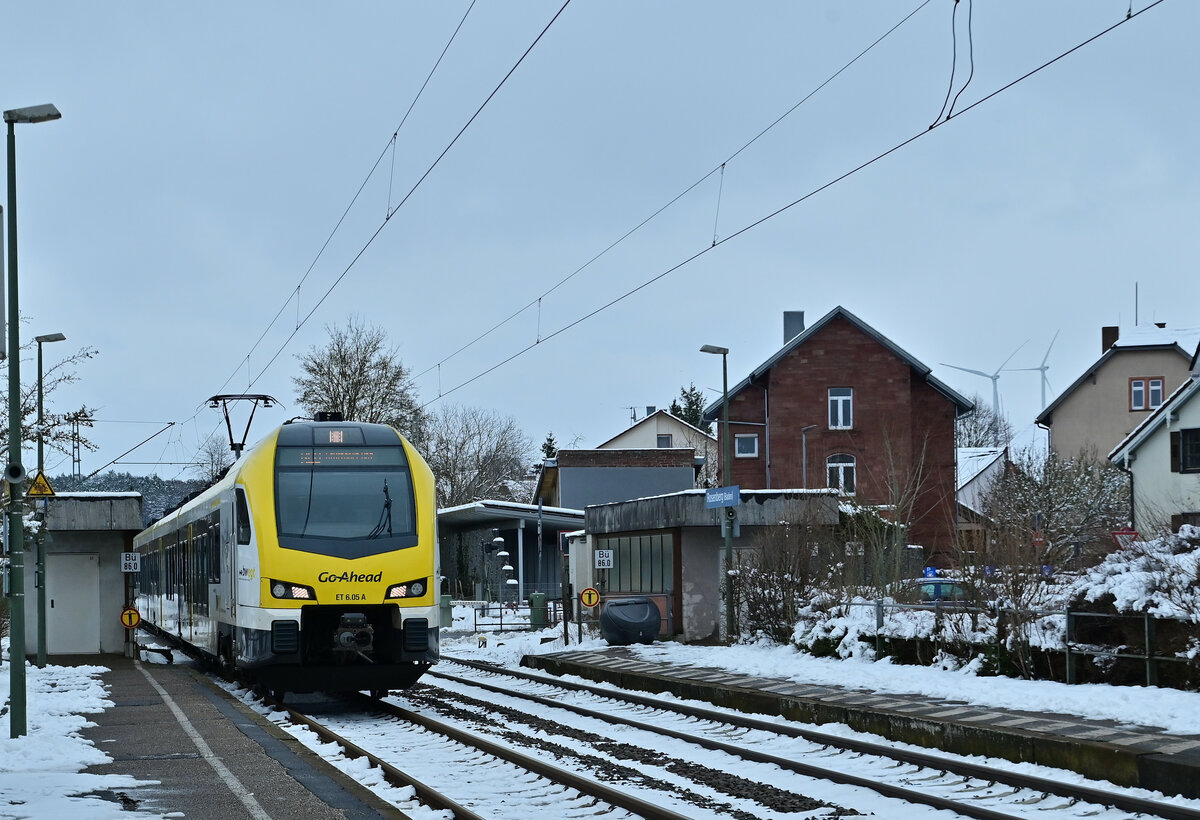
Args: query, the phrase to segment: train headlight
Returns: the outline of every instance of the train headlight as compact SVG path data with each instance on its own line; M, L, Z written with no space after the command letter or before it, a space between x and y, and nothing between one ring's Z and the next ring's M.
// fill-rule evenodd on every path
M312 587L284 581L276 580L270 581L270 588L272 596L278 599L299 600L315 600L315 593Z
M427 579L419 579L400 584L393 584L389 586L385 599L389 600L409 598L419 598L425 596L427 589Z

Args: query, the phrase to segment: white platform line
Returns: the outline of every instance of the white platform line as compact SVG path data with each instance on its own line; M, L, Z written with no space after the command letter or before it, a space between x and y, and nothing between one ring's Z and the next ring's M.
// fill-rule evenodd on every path
M135 660L134 664L159 694L200 753L230 790L243 804L256 820L271 820L270 816L257 801L254 797L213 752L201 735L197 732L187 717L166 691L143 666L140 661Z

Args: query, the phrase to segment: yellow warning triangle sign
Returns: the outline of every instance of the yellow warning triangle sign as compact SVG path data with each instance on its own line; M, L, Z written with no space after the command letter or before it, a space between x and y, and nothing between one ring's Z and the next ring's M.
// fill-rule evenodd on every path
M55 492L43 473L39 471L32 482L27 494L31 496L54 496Z

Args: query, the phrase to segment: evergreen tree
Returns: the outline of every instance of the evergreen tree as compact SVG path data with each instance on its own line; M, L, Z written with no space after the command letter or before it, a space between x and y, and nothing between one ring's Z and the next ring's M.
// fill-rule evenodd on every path
M547 459L554 458L558 449L558 445L551 430L548 434L541 446L542 455Z
M669 410L673 415L711 435L712 431L711 423L707 422L702 418L705 405L702 392L691 382L688 387L681 389L679 398L672 401Z

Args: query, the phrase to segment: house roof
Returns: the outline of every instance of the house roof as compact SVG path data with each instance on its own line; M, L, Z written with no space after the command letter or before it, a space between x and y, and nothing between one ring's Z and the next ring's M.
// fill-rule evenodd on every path
M961 490L968 484L982 473L1005 453L1005 447L989 447L987 448L957 448L956 453L956 461L957 471L956 490Z
M1129 351L1173 350L1180 355L1190 359L1194 369L1196 352L1200 349L1200 328L1161 328L1156 325L1141 325L1125 332L1089 367L1073 382L1042 410L1035 420L1037 424L1045 426L1050 423L1054 410L1068 398L1082 384L1119 353Z
M662 415L667 417L675 421L679 424L700 434L710 439L715 442L716 438L710 434L698 428L675 415L664 409L659 409L602 443L597 445L597 449L602 448L629 432L648 423L657 416Z
M751 371L750 375L729 390L731 397L745 389L754 381L772 369L781 359L806 342L817 332L836 318L843 318L910 366L932 387L956 405L956 415L962 415L974 409L974 404L945 384L931 375L931 369L881 333L841 306L837 306L819 320L789 341L769 359ZM722 398L705 407L704 419L716 419L721 412Z
M1127 435L1108 455L1109 460L1115 462L1125 461L1127 466L1129 457L1161 426L1169 419L1176 415L1179 408L1193 397L1200 389L1200 378L1193 376L1180 385L1162 404Z
M538 505L494 500L484 500L438 510L437 515L440 522L446 525L458 526L490 524L499 520L516 520L537 521L539 513ZM541 519L545 525L555 528L575 528L583 521L583 510L542 506L541 511Z

